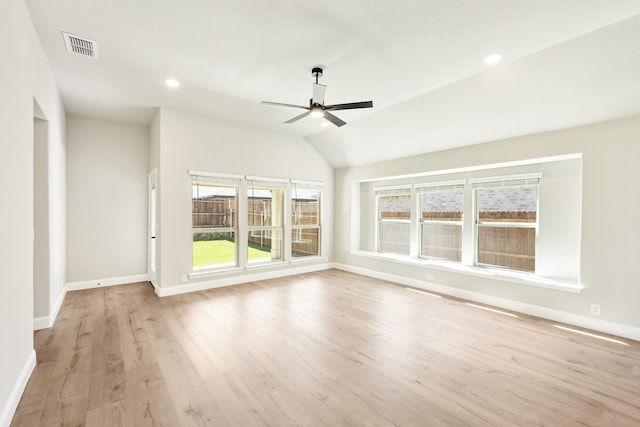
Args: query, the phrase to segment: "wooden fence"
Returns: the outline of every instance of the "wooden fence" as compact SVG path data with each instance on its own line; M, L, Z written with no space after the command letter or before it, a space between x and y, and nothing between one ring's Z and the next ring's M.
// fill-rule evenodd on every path
M477 262L480 264L496 266L521 271L535 272L535 228L497 227L486 224L479 227ZM440 224L436 221L461 221L463 212L422 212L422 220L435 221L421 224L421 256L457 261L461 261L462 247L461 249L462 227L457 225ZM389 222L383 226L383 230L379 230L380 234L379 247L381 251L403 254L409 254L409 225L405 223L397 223ZM536 212L494 212L488 211L479 213L480 220L487 223L531 223L536 221ZM381 218L388 220L409 220L410 212L381 212Z
M224 238L228 235L215 231L216 228L228 228L237 226L237 209L234 199L217 196L209 198L192 199L192 224L194 229L200 229L200 232L194 233L194 240L208 240ZM318 223L319 205L318 201L300 200L293 200L292 229L292 253L294 257L300 256L319 255L319 227L312 227L305 228L301 226L311 226ZM257 198L248 200L248 223L250 227L268 226L272 223L271 200ZM272 236L272 231L262 230L249 230L248 243L266 250L271 250L274 243L273 238L282 244L282 236Z

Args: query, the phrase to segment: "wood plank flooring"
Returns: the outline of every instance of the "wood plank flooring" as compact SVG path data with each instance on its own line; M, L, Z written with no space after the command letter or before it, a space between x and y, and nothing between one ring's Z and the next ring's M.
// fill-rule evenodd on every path
M640 426L640 343L622 339L627 345L609 342L555 328L551 322L526 316L512 317L474 307L451 298L438 298L374 279L332 270L169 297L157 298L148 282L68 293L54 327L34 333L38 363L16 412L12 426L395 426Z

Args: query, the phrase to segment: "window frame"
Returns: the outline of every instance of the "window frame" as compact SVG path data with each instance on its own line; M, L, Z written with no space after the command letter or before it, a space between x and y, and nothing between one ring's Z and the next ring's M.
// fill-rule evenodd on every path
M464 199L465 186L466 180L457 180L455 181L447 181L424 184L415 184L417 202L418 234L418 258L429 260L433 260L461 264L462 259L464 236L464 221L466 206ZM460 260L455 260L439 257L423 255L423 241L424 237L422 229L423 224L452 225L460 227ZM432 191L446 191L449 190L462 190L462 214L459 221L447 220L425 220L422 218L423 208L422 195Z
M473 213L473 221L474 225L473 242L474 251L473 258L473 265L478 267L504 270L524 274L536 274L536 259L538 251L538 240L540 216L540 180L543 174L537 173L511 176L487 178L468 180L472 187ZM534 266L533 270L523 270L499 265L480 262L480 230L485 227L489 228L534 229ZM490 188L513 188L536 187L536 218L535 222L484 221L480 220L480 211L478 197L478 190Z
M378 253L399 255L400 256L410 256L412 252L411 247L412 238L411 233L413 219L415 216L412 200L412 185L405 185L382 187L378 187L374 188L375 198L375 211L376 219L375 242L375 251ZM382 229L384 224L406 224L409 228L409 234L407 242L408 253L384 251L381 248L381 243L380 239L382 234ZM383 197L392 197L395 196L409 196L409 219L382 219L380 209L380 199Z
M189 279L203 278L212 275L234 273L265 268L273 268L293 263L326 261L323 252L323 216L324 204L322 200L325 182L317 181L306 181L289 178L270 178L231 174L188 170L191 182L192 205L191 212L191 268L188 275ZM193 265L193 236L194 232L193 221L194 212L193 207L193 181L200 178L205 179L214 186L229 187L231 183L235 188L236 202L235 227L230 227L230 231L234 232L235 242L235 248L234 263L214 264L197 267ZM305 228L313 228L318 230L318 243L317 254L293 259L292 252L292 232L293 228L291 215L292 203L292 195L296 187L318 189L320 193L318 209L318 224L301 226ZM280 204L282 208L280 225L271 225L249 226L249 204L250 190L253 183L256 187L272 186L281 189L282 200ZM251 233L269 231L277 230L281 237L280 257L275 259L255 260L249 261L249 240Z
M237 268L240 262L239 255L239 250L240 220L238 215L240 210L240 197L241 193L242 177L238 175L224 174L212 174L207 172L197 171L189 171L191 178L191 192L192 196L191 201L192 205L191 214L192 218L191 225L191 268L193 272L212 270L225 270L231 268ZM193 208L193 200L194 185L200 187L199 183L209 184L201 186L208 187L230 188L234 189L235 207L235 226L219 227L194 227L193 220L194 211ZM194 234L205 232L202 230L211 230L220 233L233 233L234 237L234 254L233 261L228 263L210 264L199 266L194 266L193 252Z
M287 185L288 181L283 179L258 177L247 176L245 180L246 186L246 217L247 231L246 235L247 251L247 267L251 266L275 263L281 263L285 261L285 225ZM272 225L252 225L248 218L252 212L249 207L250 201L252 197L252 189L267 191L271 192L272 207L273 205L273 190L278 191L280 200L275 203L277 208L279 205L280 212L271 210ZM261 259L251 260L249 257L249 239L252 237L259 237L254 233L264 234L265 231L270 232L271 248L272 257L269 259ZM275 258L273 257L274 247L273 249L274 233L279 234L279 248L274 250L280 254ZM274 214L279 219L278 223L274 225Z
M290 195L290 213L289 217L290 231L289 235L290 243L290 258L298 261L320 257L322 253L322 211L324 186L322 183L296 180L291 180ZM294 218L295 212L294 200L300 200L295 197L298 189L303 190L314 190L318 192L317 203L317 219L315 224L295 224ZM293 238L294 233L301 235L306 230L317 230L316 254L312 255L294 257L294 253L293 244L298 241Z

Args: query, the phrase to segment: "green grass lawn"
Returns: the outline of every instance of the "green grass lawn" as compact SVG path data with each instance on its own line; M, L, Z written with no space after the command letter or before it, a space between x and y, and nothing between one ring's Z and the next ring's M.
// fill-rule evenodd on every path
M208 241L193 241L193 266L197 267L222 264L229 264L234 262L235 248L235 243L225 240L212 240ZM270 251L251 245L248 250L249 260L270 259L271 255Z

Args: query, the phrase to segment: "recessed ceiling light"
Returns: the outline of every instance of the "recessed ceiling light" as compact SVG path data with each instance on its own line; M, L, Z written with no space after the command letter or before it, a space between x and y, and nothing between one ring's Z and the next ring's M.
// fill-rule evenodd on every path
M178 80L169 78L170 79L166 79L165 82L166 86L171 88L175 88L179 87L181 83Z
M328 128L329 124L327 121L322 121L321 124L321 126L326 128L327 126Z
M491 54L483 59L483 62L488 65L493 65L497 63L502 59L502 55L500 54Z

